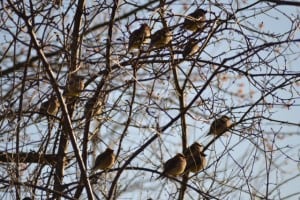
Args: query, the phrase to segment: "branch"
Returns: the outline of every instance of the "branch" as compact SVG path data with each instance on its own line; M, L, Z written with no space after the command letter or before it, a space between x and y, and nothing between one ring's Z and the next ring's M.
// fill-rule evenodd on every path
M39 43L35 33L34 30L33 26L31 23L29 18L25 16L25 14L18 12L17 8L15 6L11 5L11 6L15 12L19 14L24 20L28 29L28 33L29 33L39 56L43 63L46 70L48 76L49 76L51 84L58 98L61 105L62 111L64 118L64 126L66 127L67 133L70 138L78 163L80 169L82 174L86 177L87 177L86 173L86 169L83 161L79 152L79 150L75 136L72 126L71 121L65 101L62 96L62 95L59 90L59 87L54 77L54 74L50 65ZM84 179L87 192L89 199L93 199L93 195L91 187L88 178ZM59 188L60 189L56 191L60 191L64 188L58 186ZM80 1L83 5L84 1ZM59 164L63 165L63 161ZM55 191L58 188L54 188Z
M300 6L300 2L294 1L276 0L261 0L261 2L265 1L266 2L274 3L278 5L282 5L295 6Z
M17 156L19 156L19 162L22 163L38 163L44 165L52 165L54 166L58 160L57 159L57 155L55 154L44 154L33 152L28 152L30 153L24 152L14 153L0 152L0 161L9 163L10 162L15 163L17 160Z

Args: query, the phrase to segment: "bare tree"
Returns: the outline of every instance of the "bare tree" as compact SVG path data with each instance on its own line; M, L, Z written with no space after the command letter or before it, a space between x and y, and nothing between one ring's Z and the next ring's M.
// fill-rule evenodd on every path
M126 1L68 1L3 0L0 7L1 68L0 147L1 174L0 179L1 196L5 199L21 199L28 197L35 199L231 199L291 199L300 195L295 183L299 183L299 122L297 117L299 109L299 88L300 72L298 68L299 56L299 3L291 1L264 0L251 2L243 1L182 1L178 0ZM205 155L209 165L191 171L187 170L182 174L163 172L163 164L178 153L187 153L194 142L203 144L201 156ZM100 156L97 162L110 158L107 163L96 167L92 171L96 157L108 148L113 149L116 160L112 157ZM225 115L231 123L220 125ZM151 37L145 30L146 24L151 28ZM155 179L160 176L168 176L163 179ZM168 168L174 166L169 161ZM129 36L131 45L128 49Z

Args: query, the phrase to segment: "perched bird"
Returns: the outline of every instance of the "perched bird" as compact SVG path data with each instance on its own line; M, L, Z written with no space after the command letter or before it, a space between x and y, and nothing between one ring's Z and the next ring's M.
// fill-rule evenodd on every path
M204 28L206 18L205 15L207 11L206 11L202 9L196 9L194 12L189 14L185 19L182 26L183 29L189 30L193 32L199 31Z
M231 125L232 124L231 120L227 115L226 117L225 115L220 118L215 120L211 125L209 132L207 135L212 135L217 136L221 135L227 131L228 131L228 129Z
M56 8L60 8L62 5L62 0L53 0L53 4L54 4Z
M204 154L203 149L203 145L200 144L196 142L193 144L184 151L184 154L186 158L187 162L185 172L190 171L195 173L200 171L204 169L207 165L206 154Z
M52 96L49 100L44 102L41 104L39 112L43 114L54 115L56 115L59 109L60 105L60 104L57 97L56 96Z
M69 97L79 97L81 92L84 90L84 77L78 76L72 76L69 81L68 85L67 86L67 90L65 95Z
M93 115L99 115L103 113L103 109L104 109L102 98L101 100L98 100L94 106L93 111Z
M150 38L151 34L151 32L150 27L146 24L141 24L139 29L134 30L130 36L129 39L128 47L128 51L130 51L132 49L140 49L141 45L145 43L146 39Z
M164 28L157 31L152 35L151 36L151 41L149 49L153 48L151 47L162 48L166 46L170 43L173 38L172 32L171 32L169 28Z
M115 159L114 150L107 148L104 152L97 156L96 160L95 161L94 168L93 166L92 171L98 170L99 169L103 170L107 170L112 168L115 162Z
M194 38L193 38L189 40L186 45L182 53L184 59L185 58L188 56L190 56L196 53L199 49L200 48L198 44L198 40Z
M195 155L195 156L191 158L193 159L189 159L187 165L187 170L192 171L190 172L196 173L204 169L207 165L207 163L206 154L205 154L201 152L199 155Z
M104 103L106 98L107 97L102 95L96 99L91 98L85 105L84 114L85 117L88 117L90 114L91 116L92 117L100 115L99 117L101 118L101 116L103 113L105 107Z
M164 169L162 173L157 179L163 176L167 176L174 177L182 174L184 171L186 167L187 161L186 163L186 159L184 155L180 153L178 153L172 158L167 161L164 165Z
M193 144L184 151L184 154L186 157L192 155L196 153L198 153L202 152L204 147L202 146L204 145L197 143L199 142L194 142Z

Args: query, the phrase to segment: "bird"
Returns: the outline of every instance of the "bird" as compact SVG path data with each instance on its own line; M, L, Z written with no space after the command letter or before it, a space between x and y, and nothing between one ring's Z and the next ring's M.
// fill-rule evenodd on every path
M103 109L104 109L102 98L101 100L99 99L94 106L93 111L93 115L99 115L103 113Z
M187 166L186 169L194 173L196 173L203 170L207 165L207 163L206 154L202 153L199 153L201 154L194 156L191 160L190 158L187 162Z
M56 8L60 8L62 5L62 0L53 0L53 4L54 4Z
M208 12L202 9L196 9L196 10L188 15L185 19L182 26L183 29L189 30L193 32L199 31L200 30L204 28L206 18L205 15Z
M193 38L189 40L186 45L182 53L184 59L185 58L188 56L190 56L196 53L199 49L200 48L198 44L198 40L194 38Z
M194 142L192 145L187 148L184 152L184 154L186 157L190 155L194 155L193 154L202 152L204 147L202 146L204 145L197 143L199 142Z
M151 47L162 48L166 46L170 43L173 38L173 36L171 30L168 28L163 28L157 31L152 35L151 36L151 40L149 49L153 48Z
M140 28L137 29L133 31L129 38L128 47L128 51L130 51L132 49L140 49L141 45L144 44L147 39L150 38L151 34L151 30L149 26L145 23L140 25Z
M214 121L213 122L210 127L210 129L207 135L207 136L210 135L219 136L226 132L226 130L227 132L232 123L230 118L228 116L224 115L222 116L220 117L222 118L219 118Z
M102 114L104 110L104 106L103 102L105 101L102 99L106 97L98 97L96 100L92 99L91 99L85 104L84 115L86 117L90 115L93 117L93 116L97 116Z
M184 152L185 158L186 156L187 163L185 171L186 172L190 171L194 173L198 172L204 169L207 165L206 154L204 154L203 149L203 145L198 143L199 142L196 142L191 145L191 146L187 148Z
M67 90L65 94L65 96L72 97L79 97L81 92L83 91L84 87L84 77L78 76L72 76L69 81L68 85L67 86Z
M39 112L42 114L55 115L56 115L59 109L60 105L60 104L57 97L56 96L52 96L49 100L46 101L41 104Z
M182 174L184 171L186 167L187 161L186 163L186 159L184 155L180 153L178 153L172 158L167 161L166 162L164 165L164 169L162 173L157 179L158 179L164 176L175 177Z
M115 159L114 150L110 148L107 148L104 152L98 155L95 161L95 163L92 169L92 171L95 171L99 169L103 170L107 170L112 168L115 162Z

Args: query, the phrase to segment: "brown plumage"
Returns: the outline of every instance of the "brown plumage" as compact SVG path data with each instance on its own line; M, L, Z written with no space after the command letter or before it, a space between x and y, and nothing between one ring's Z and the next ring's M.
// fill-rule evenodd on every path
M95 161L94 168L93 166L92 171L98 170L99 169L103 170L107 170L112 168L115 162L115 156L113 152L115 151L113 149L107 148L104 152L97 156L97 157Z
M41 114L56 115L59 109L60 105L59 101L58 101L57 97L53 96L49 99L49 100L42 103L40 107L40 111L39 111Z
M180 153L178 153L172 158L167 161L164 165L164 169L162 173L157 179L163 176L175 177L182 174L184 171L186 167L187 161L186 163L186 159L184 155Z
M184 59L185 58L188 56L190 56L196 53L199 49L200 48L198 44L198 40L194 38L193 38L189 40L186 45L182 53Z
M151 36L151 41L149 49L150 47L150 49L154 47L158 48L162 48L165 47L172 41L173 37L172 33L168 28L164 28L157 31L152 35Z
M184 154L186 158L187 162L186 168L185 171L186 172L190 171L195 173L200 171L204 169L207 165L206 154L204 154L202 145L196 142L193 144L185 150Z
M201 31L205 25L206 16L205 18L206 11L202 9L196 9L194 12L189 14L185 19L183 23L182 28L188 30L193 31L191 32Z
M204 147L202 146L204 145L197 143L199 142L195 142L185 150L184 153L185 156L188 156L193 154L202 152Z
M229 117L224 115L220 118L216 119L211 125L209 132L207 135L212 135L216 136L221 135L227 131L228 131L228 129L231 125L232 123Z
M140 28L133 31L129 38L128 47L128 51L130 51L132 49L140 49L141 45L143 45L145 43L146 39L150 38L151 34L151 30L149 26L146 24L141 24Z
M70 79L68 85L67 83L67 87L66 96L71 97L79 97L81 92L84 90L84 78L80 76L72 76Z
M95 103L94 100L91 99L85 104L84 115L86 117L90 115L92 116L90 117L97 116L103 114L104 106L103 104L104 100L103 98L106 98L102 96L100 97L98 97L98 100L97 98Z
M62 0L53 0L53 4L57 7L55 8L60 8L62 5Z
M94 115L99 115L103 113L103 110L102 99L100 100L98 100L95 105L94 107L93 114Z

